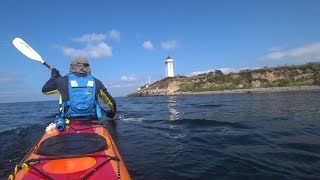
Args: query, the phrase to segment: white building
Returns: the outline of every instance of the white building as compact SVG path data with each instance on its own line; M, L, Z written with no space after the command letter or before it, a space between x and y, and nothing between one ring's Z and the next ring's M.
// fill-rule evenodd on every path
M168 56L165 62L166 66L166 76L169 77L174 77L174 73L173 60L170 56Z

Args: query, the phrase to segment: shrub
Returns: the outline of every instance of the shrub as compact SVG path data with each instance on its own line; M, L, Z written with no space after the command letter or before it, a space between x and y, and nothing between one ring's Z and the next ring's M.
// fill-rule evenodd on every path
M320 83L320 72L316 72L318 73L314 73L313 78L313 85L318 85L319 87Z

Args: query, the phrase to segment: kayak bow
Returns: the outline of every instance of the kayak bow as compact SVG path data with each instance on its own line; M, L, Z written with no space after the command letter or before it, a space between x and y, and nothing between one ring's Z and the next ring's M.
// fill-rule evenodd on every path
M16 167L13 174L9 176L9 179L24 179L28 180L41 179L52 179L56 180L77 179L119 179L124 180L131 179L124 162L110 134L102 121L96 120L71 120L70 124L66 126L65 131L59 131L55 128L48 129L48 130Z

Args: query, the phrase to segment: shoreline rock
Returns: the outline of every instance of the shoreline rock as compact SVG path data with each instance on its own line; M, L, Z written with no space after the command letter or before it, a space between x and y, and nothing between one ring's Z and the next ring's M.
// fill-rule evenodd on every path
M165 89L147 90L141 90L134 93L132 93L128 95L129 97L150 96L169 96L190 95L204 95L225 94L233 94L254 93L271 93L282 92L303 91L320 91L320 86L296 86L292 87L281 87L261 88L241 89L224 90L218 91L213 91L193 92L169 92Z

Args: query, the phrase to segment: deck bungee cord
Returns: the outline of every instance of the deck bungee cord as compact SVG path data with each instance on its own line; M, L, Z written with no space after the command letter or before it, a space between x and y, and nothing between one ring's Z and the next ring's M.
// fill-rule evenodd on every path
M40 170L33 166L36 164L43 161L55 160L64 159L76 158L89 157L97 157L108 158L100 164L95 168L93 169L88 173L84 175L81 179L86 179L100 168L105 164L110 161L112 160L120 162L119 161L121 160L116 156L102 155L98 155L92 154L91 155L73 156L52 157L44 158L34 158L21 163L21 164L16 166L13 174L9 175L8 180L14 180L17 172L22 169L30 167L32 169L44 177L48 179L54 179L52 178Z

